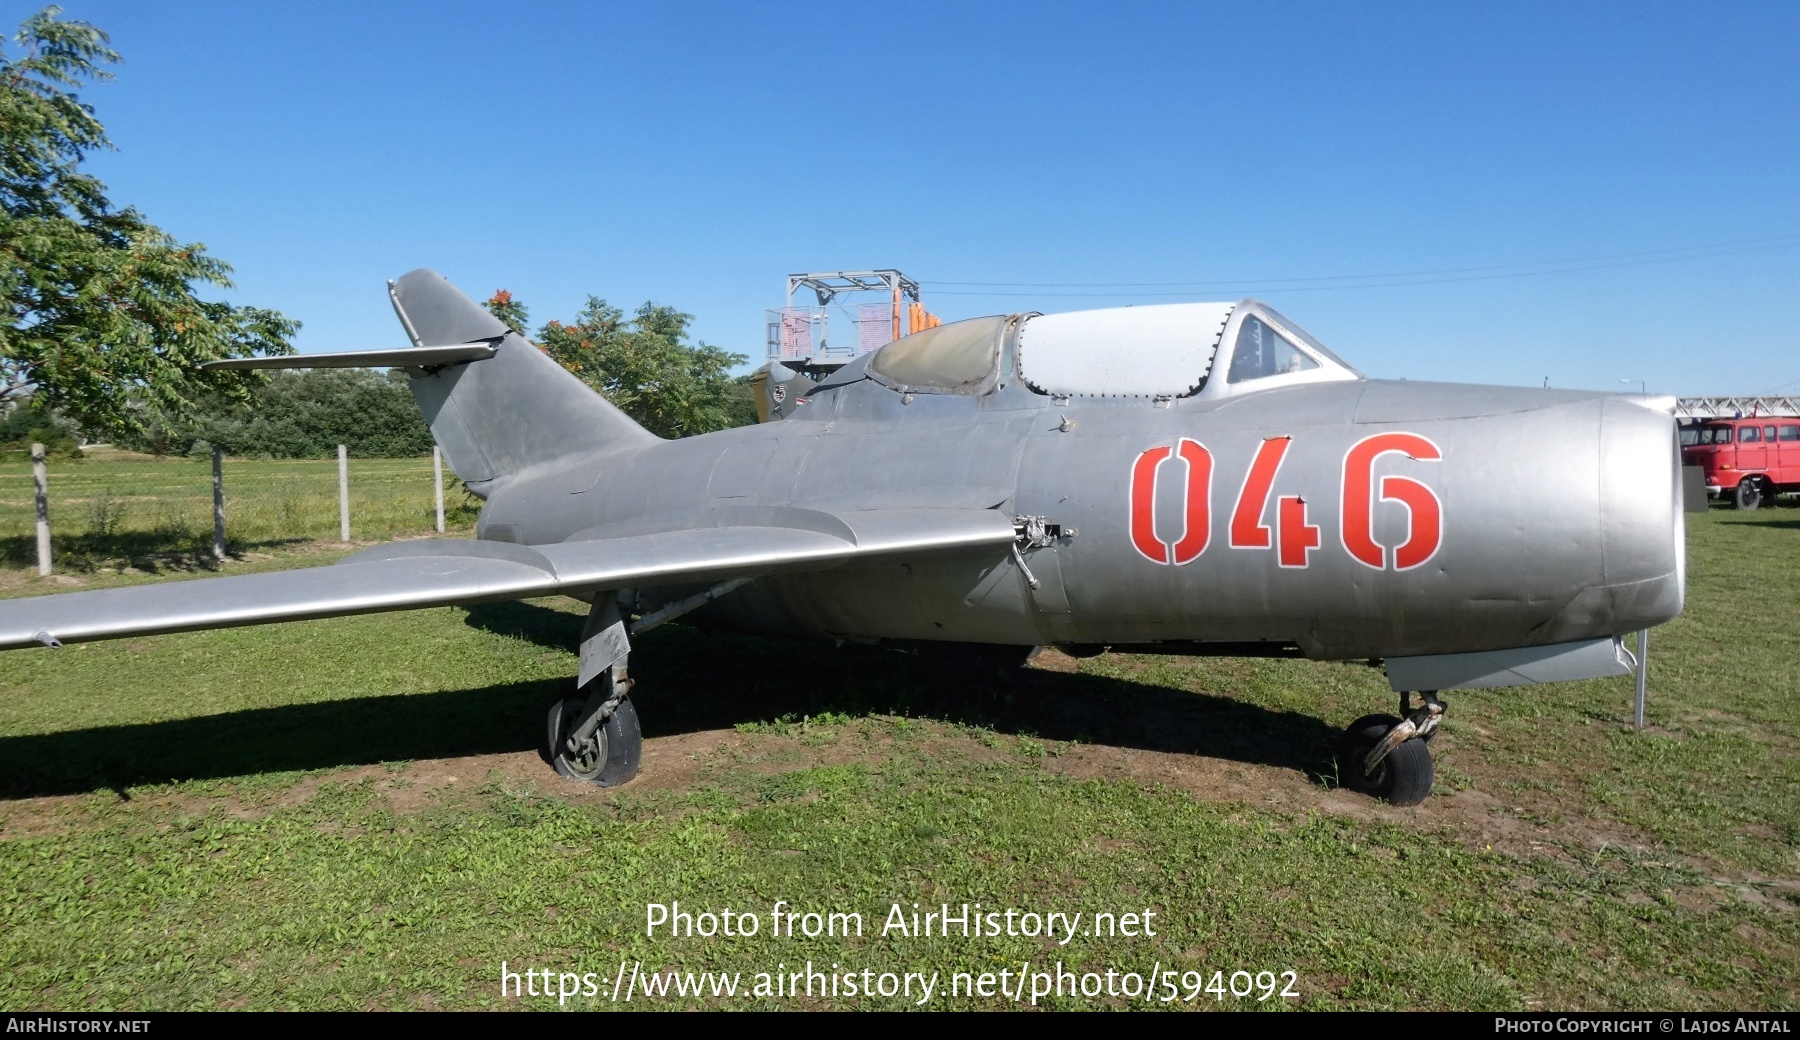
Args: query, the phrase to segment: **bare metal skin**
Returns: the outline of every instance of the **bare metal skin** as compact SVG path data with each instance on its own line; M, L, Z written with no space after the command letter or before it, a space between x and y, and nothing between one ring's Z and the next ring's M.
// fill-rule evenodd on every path
M1683 599L1683 533L1674 427L1668 414L1623 397L1575 392L1365 380L1304 385L1219 398L1054 400L1009 377L980 397L901 392L867 377L860 362L832 377L787 420L676 441L638 443L598 457L572 457L535 468L492 487L480 533L530 544L558 542L583 529L740 506L792 506L839 513L905 504L1042 516L1078 534L1023 553L1035 590L1004 548L894 560L763 580L714 607L715 621L755 630L860 639L892 638L1034 645L1057 643L1129 645L1165 641L1290 643L1312 658L1361 659L1492 650L1615 636L1660 624L1679 613ZM1442 501L1443 543L1428 564L1406 571L1370 569L1345 551L1339 522L1343 461L1352 444L1392 429L1423 435L1439 445L1444 460L1428 465L1384 457L1375 474L1413 472ZM1186 566L1158 565L1133 550L1127 528L1131 462L1142 450L1186 437L1213 454L1212 545ZM1231 549L1225 527L1254 455L1265 439L1286 436L1292 442L1268 497L1301 494L1321 535L1304 568L1281 568L1276 550ZM1375 509L1374 538L1389 547L1403 541L1408 518L1402 508Z
M692 608L714 625L815 637L1205 653L1291 653L1317 659L1386 659L1396 690L1492 686L1620 674L1630 665L1615 638L1674 618L1684 601L1684 535L1674 423L1662 403L1602 394L1365 379L1261 304L1192 305L1213 324L1180 333L1197 363L1127 348L1188 311L1148 309L992 320L991 353L956 386L933 385L930 365L903 368L886 347L827 377L785 420L672 441L653 437L433 272L416 270L390 286L411 349L223 363L236 367L387 365L408 369L418 402L454 470L485 502L475 540L432 540L377 547L331 568L25 599L0 604L0 648L558 593L594 602L579 681L590 696L553 710L550 741L589 765L558 770L603 784L629 778L618 748L636 739L623 664L630 630ZM1428 736L1443 708L1413 712L1410 699L1352 749L1370 789L1409 802ZM1286 370L1239 371L1252 322L1278 332ZM1131 387L1189 375L1157 368L1193 364L1191 383L1172 392L1086 393L1084 383Z

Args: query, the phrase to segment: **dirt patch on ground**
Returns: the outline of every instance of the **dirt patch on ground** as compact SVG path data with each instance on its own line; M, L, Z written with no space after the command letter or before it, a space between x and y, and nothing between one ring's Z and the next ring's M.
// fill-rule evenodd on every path
M375 765L353 766L305 777L271 797L204 794L157 790L44 796L0 802L0 840L77 833L98 824L108 810L128 804L132 810L160 817L204 816L216 813L235 819L256 819L312 801L323 786L368 784L399 811L411 812L455 798L465 791L472 793L497 774L525 776L528 764L542 766L534 754L472 756L412 763L403 766Z
M535 752L516 752L349 767L305 777L275 796L202 795L151 790L137 796L138 808L175 815L223 814L250 819L310 801L323 785L368 784L399 813L413 813L475 801L491 783L580 804L607 805L646 793L690 791L789 771L858 762L875 769L924 757L962 764L1009 760L1071 778L1105 778L1180 791L1209 803L1237 803L1294 815L1315 814L1381 822L1451 838L1472 849L1526 857L1564 858L1607 846L1668 854L1644 836L1607 820L1570 813L1547 792L1506 793L1503 776L1477 752L1458 748L1453 732L1439 735L1435 750L1474 778L1474 788L1435 795L1418 807L1397 808L1336 787L1316 763L1318 743L1331 735L1317 720L1213 704L1205 727L1187 717L1194 694L1136 695L1128 712L1106 699L1106 690L1031 699L1046 690L1026 683L1020 724L991 731L934 719L865 718L828 726L777 726L771 730L704 729L646 739L640 777L622 789L600 789L560 779ZM79 831L93 823L91 808L104 792L0 801L0 839ZM1787 882L1720 878L1719 883L1773 905L1794 906ZM1049 651L1032 663L1050 683L1074 677L1074 660ZM1197 749L1187 746L1195 734L1215 742Z
M410 813L472 801L489 784L538 791L577 804L612 804L623 794L691 790L703 786L721 769L765 775L854 761L879 762L893 755L894 741L885 735L868 740L835 730L816 742L774 734L747 734L719 728L645 740L640 776L624 788L602 789L558 777L537 752L516 752L347 767L305 777L271 798L164 791L69 794L0 801L0 840L79 832L95 822L95 809L129 802L134 810L169 816L221 814L238 819L253 819L310 802L324 785L353 786L366 783L397 812Z
M1395 807L1341 788L1333 788L1294 769L1194 755L1095 745L1074 745L1045 760L1046 770L1075 777L1104 777L1165 786L1210 802L1238 802L1283 812L1312 813L1375 821L1451 835L1472 849L1530 856L1565 856L1570 848L1596 848L1604 846L1649 847L1645 838L1603 821L1584 818L1553 822L1523 816L1494 796L1476 789L1436 795L1417 807Z
M64 574L54 574L42 577L37 576L34 572L22 570L0 569L0 593L9 593L17 590L34 589L37 594L49 594L78 588L87 584L81 577Z
M40 797L0 803L0 841L71 833L81 830L88 817L83 810L91 795Z
M311 801L322 786L368 784L398 812L411 813L470 800L488 783L532 788L576 804L612 804L623 794L692 790L713 783L721 772L758 776L856 762L878 768L898 757L927 755L948 762L979 763L1019 757L1024 742L1044 772L1076 778L1105 778L1166 787L1208 802L1241 803L1288 813L1316 813L1382 822L1451 834L1472 848L1524 855L1559 855L1563 849L1608 846L1648 847L1642 838L1590 819L1551 823L1518 814L1492 795L1474 789L1434 797L1419 807L1398 808L1322 783L1297 769L1202 755L1091 743L1023 741L1007 734L982 740L937 722L908 720L924 733L903 741L878 723L857 723L792 734L713 729L646 739L639 778L622 789L602 789L557 778L537 752L519 752L350 767L303 778L271 799L156 791L131 798L138 810L198 816L218 812L248 820ZM95 798L118 797L99 794L45 796L0 803L0 839L80 831Z

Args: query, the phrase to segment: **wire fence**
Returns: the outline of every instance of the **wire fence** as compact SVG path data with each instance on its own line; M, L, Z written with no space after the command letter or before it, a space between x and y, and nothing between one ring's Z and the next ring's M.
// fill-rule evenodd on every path
M348 459L340 486L340 460L222 460L219 471L224 510L223 550L230 554L313 541L375 541L437 533L440 495L446 534L468 534L479 507L431 456L401 459ZM101 450L81 459L48 459L44 464L51 568L58 572L214 556L216 527L213 466L210 458L151 458ZM0 454L0 568L38 567L38 492L31 459L25 451Z

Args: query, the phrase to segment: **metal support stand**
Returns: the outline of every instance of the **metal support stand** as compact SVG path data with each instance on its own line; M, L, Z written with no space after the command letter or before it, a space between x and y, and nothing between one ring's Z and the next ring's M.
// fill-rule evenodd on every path
M225 504L222 477L222 449L216 445L212 447L213 518L214 522L213 545L214 558L222 561L225 557L226 546L225 531Z
M1635 681L1634 725L1639 728L1646 727L1648 651L1648 629L1637 632L1637 663Z
M40 443L32 443L31 448L35 489L37 570L38 576L48 576L52 573L50 533L48 511L46 452L45 446Z
M338 474L340 509L340 540L347 543L351 540L350 527L349 493L347 463L347 445L339 444L338 449Z
M441 447L434 445L433 454L433 463L435 506L435 529L440 534L444 533L446 528L443 484Z

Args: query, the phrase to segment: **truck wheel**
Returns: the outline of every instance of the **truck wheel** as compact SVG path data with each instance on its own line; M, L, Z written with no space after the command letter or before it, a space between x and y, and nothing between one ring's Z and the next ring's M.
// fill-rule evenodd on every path
M1747 511L1758 509L1762 502L1762 493L1756 481L1751 478L1746 478L1735 488L1735 505L1738 510Z

